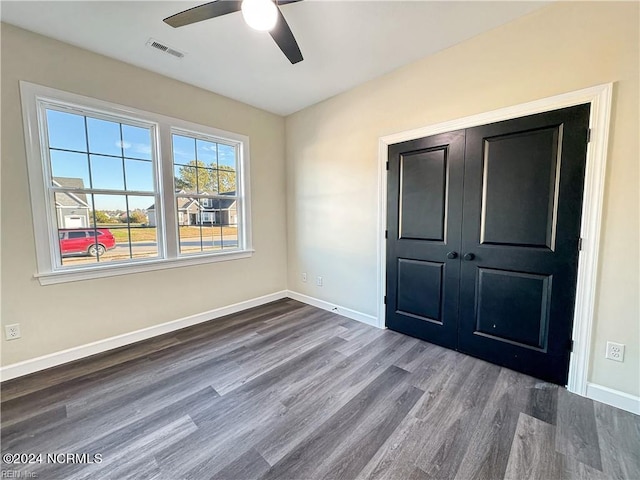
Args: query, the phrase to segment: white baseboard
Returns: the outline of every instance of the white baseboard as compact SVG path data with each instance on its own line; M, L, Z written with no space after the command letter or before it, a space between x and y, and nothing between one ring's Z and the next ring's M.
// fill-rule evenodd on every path
M331 303L290 290L288 289L287 294L288 297L306 304L329 311L333 312L351 319L376 327L381 328L376 317L357 311Z
M385 328L380 326L376 317L293 291L285 290L168 322L132 332L112 337L102 340L9 365L0 368L0 381L4 381L33 373L147 339L255 307L288 297L306 304L320 308L378 328ZM587 383L586 396L591 399L640 415L640 397L635 396L593 383Z
M110 350L194 325L278 300L288 296L288 291L281 291L267 295L168 322L161 324L76 347L5 366L0 369L0 381L4 381L29 374Z
M640 415L640 397L635 396L593 383L587 383L586 396L591 399Z

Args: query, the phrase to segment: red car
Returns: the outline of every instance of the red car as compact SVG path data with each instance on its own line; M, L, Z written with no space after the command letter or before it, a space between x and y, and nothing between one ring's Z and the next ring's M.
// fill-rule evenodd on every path
M62 255L80 253L85 253L91 256L105 255L106 250L116 248L116 241L113 235L109 229L100 228L98 229L77 229L59 230L60 250Z

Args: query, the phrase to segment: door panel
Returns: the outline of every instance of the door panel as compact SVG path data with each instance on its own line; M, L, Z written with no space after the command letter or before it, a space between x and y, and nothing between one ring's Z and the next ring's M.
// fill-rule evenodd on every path
M387 270L386 324L389 328L451 348L456 347L459 277L459 260L446 257L449 252L459 252L461 239L462 189L464 166L464 131L444 134L394 145L389 147Z
M547 332L552 281L550 276L482 268L478 268L475 314L476 318L475 333L524 347L545 351L547 346Z
M413 153L404 154L400 156L400 193L399 197L400 205L400 238L444 241L447 186L446 178L447 166L446 147L438 147L432 150L424 150Z
M525 132L518 132L485 139L483 146L482 198L481 243L486 244L538 247L553 249L556 223L555 213L557 205L558 179L557 171L560 166L558 155L562 138L560 125L555 127Z
M398 259L398 270L397 289L398 293L397 304L397 313L412 316L418 319L442 324L443 278L445 264L441 263L404 259Z
M464 216L461 253L474 255L461 261L460 308L458 346L459 350L555 383L566 384L574 308L589 111L588 104L469 129L466 134ZM495 325L496 334L489 334Z

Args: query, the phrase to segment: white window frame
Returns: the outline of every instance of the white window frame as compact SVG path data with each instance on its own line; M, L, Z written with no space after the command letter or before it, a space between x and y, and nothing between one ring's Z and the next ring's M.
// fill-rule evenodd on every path
M212 136L205 133L200 128L200 131L191 130L174 126L171 130L171 135L177 135L189 138L233 146L236 150L236 195L233 197L243 213L244 211L245 197L242 193L242 189L241 185L244 180L244 163L242 159L243 152L242 145L235 141L230 141L219 136ZM184 194L180 194L174 193L173 205L176 205L176 199L181 196L187 196L194 199L198 202L200 209L203 205L202 200L206 200L207 209L209 204L209 199L226 199L231 198L220 194L200 194L196 193ZM241 246L247 242L245 230L244 220L238 227L238 244L242 250ZM193 253L184 253L178 254L182 257L194 255L202 255L205 253L199 252ZM204 222L202 208L198 214L201 225ZM173 159L173 153L171 166L172 174L172 178L175 178ZM179 239L179 229L176 227L176 233ZM243 218L241 214L240 218ZM238 251L237 249L232 251Z
M249 136L230 132L170 117L22 81L20 83L28 174L36 252L37 271L34 275L42 285L53 284L185 266L247 258L253 255L251 228L249 162ZM155 205L156 224L158 235L158 258L136 259L125 262L101 263L70 267L59 265L59 249L58 230L51 212L50 189L47 179L51 177L49 169L45 108L53 106L66 109L78 114L103 115L107 120L143 125L151 128L155 152L154 171L156 187ZM205 136L236 147L237 155L237 187L239 219L238 249L216 252L203 252L198 254L180 255L179 248L177 207L175 203L172 134L179 131Z
M150 192L139 192L131 190L118 190L114 192L93 188L86 186L87 193L105 194L116 193L122 195L147 196L155 205L162 204L161 187L158 181L161 165L158 148L158 135L156 123L128 117L65 102L38 99L37 104L38 126L40 135L43 182L46 189L44 193L46 209L49 213L46 222L39 222L40 226L46 224L51 238L55 239L59 226L56 221L57 215L55 203L51 199L49 182L53 177L51 166L50 150L45 140L48 129L47 118L46 114L47 110L80 115L88 115L93 118L115 123L121 123L149 129L151 134L152 160L152 169L154 177L154 190L153 195L149 195ZM106 264L91 264L67 266L63 265L58 242L53 241L50 245L53 271L67 271L97 267L101 267ZM156 225L157 232L158 254L154 259L163 259L165 250L163 246L164 234L164 224ZM126 264L143 261L140 259L130 259L117 263ZM91 228L91 224L81 228Z

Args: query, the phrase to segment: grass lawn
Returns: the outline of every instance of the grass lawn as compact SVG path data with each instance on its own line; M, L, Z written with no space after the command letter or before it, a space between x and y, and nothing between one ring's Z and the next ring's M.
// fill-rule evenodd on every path
M135 242L136 241L156 241L156 228L147 228L133 227L132 225L131 232L131 240ZM110 230L115 238L117 242L129 242L129 234L127 228L115 228L111 227Z
M131 242L156 242L156 227L142 227L135 225L131 225ZM99 228L109 228L117 242L129 242L128 229L125 227L114 228L113 224L107 225L99 225ZM180 239L191 238L200 238L200 227L196 226L180 226ZM208 227L202 226L202 234L204 238L220 237L220 227ZM237 227L222 227L222 234L225 236L237 235Z

